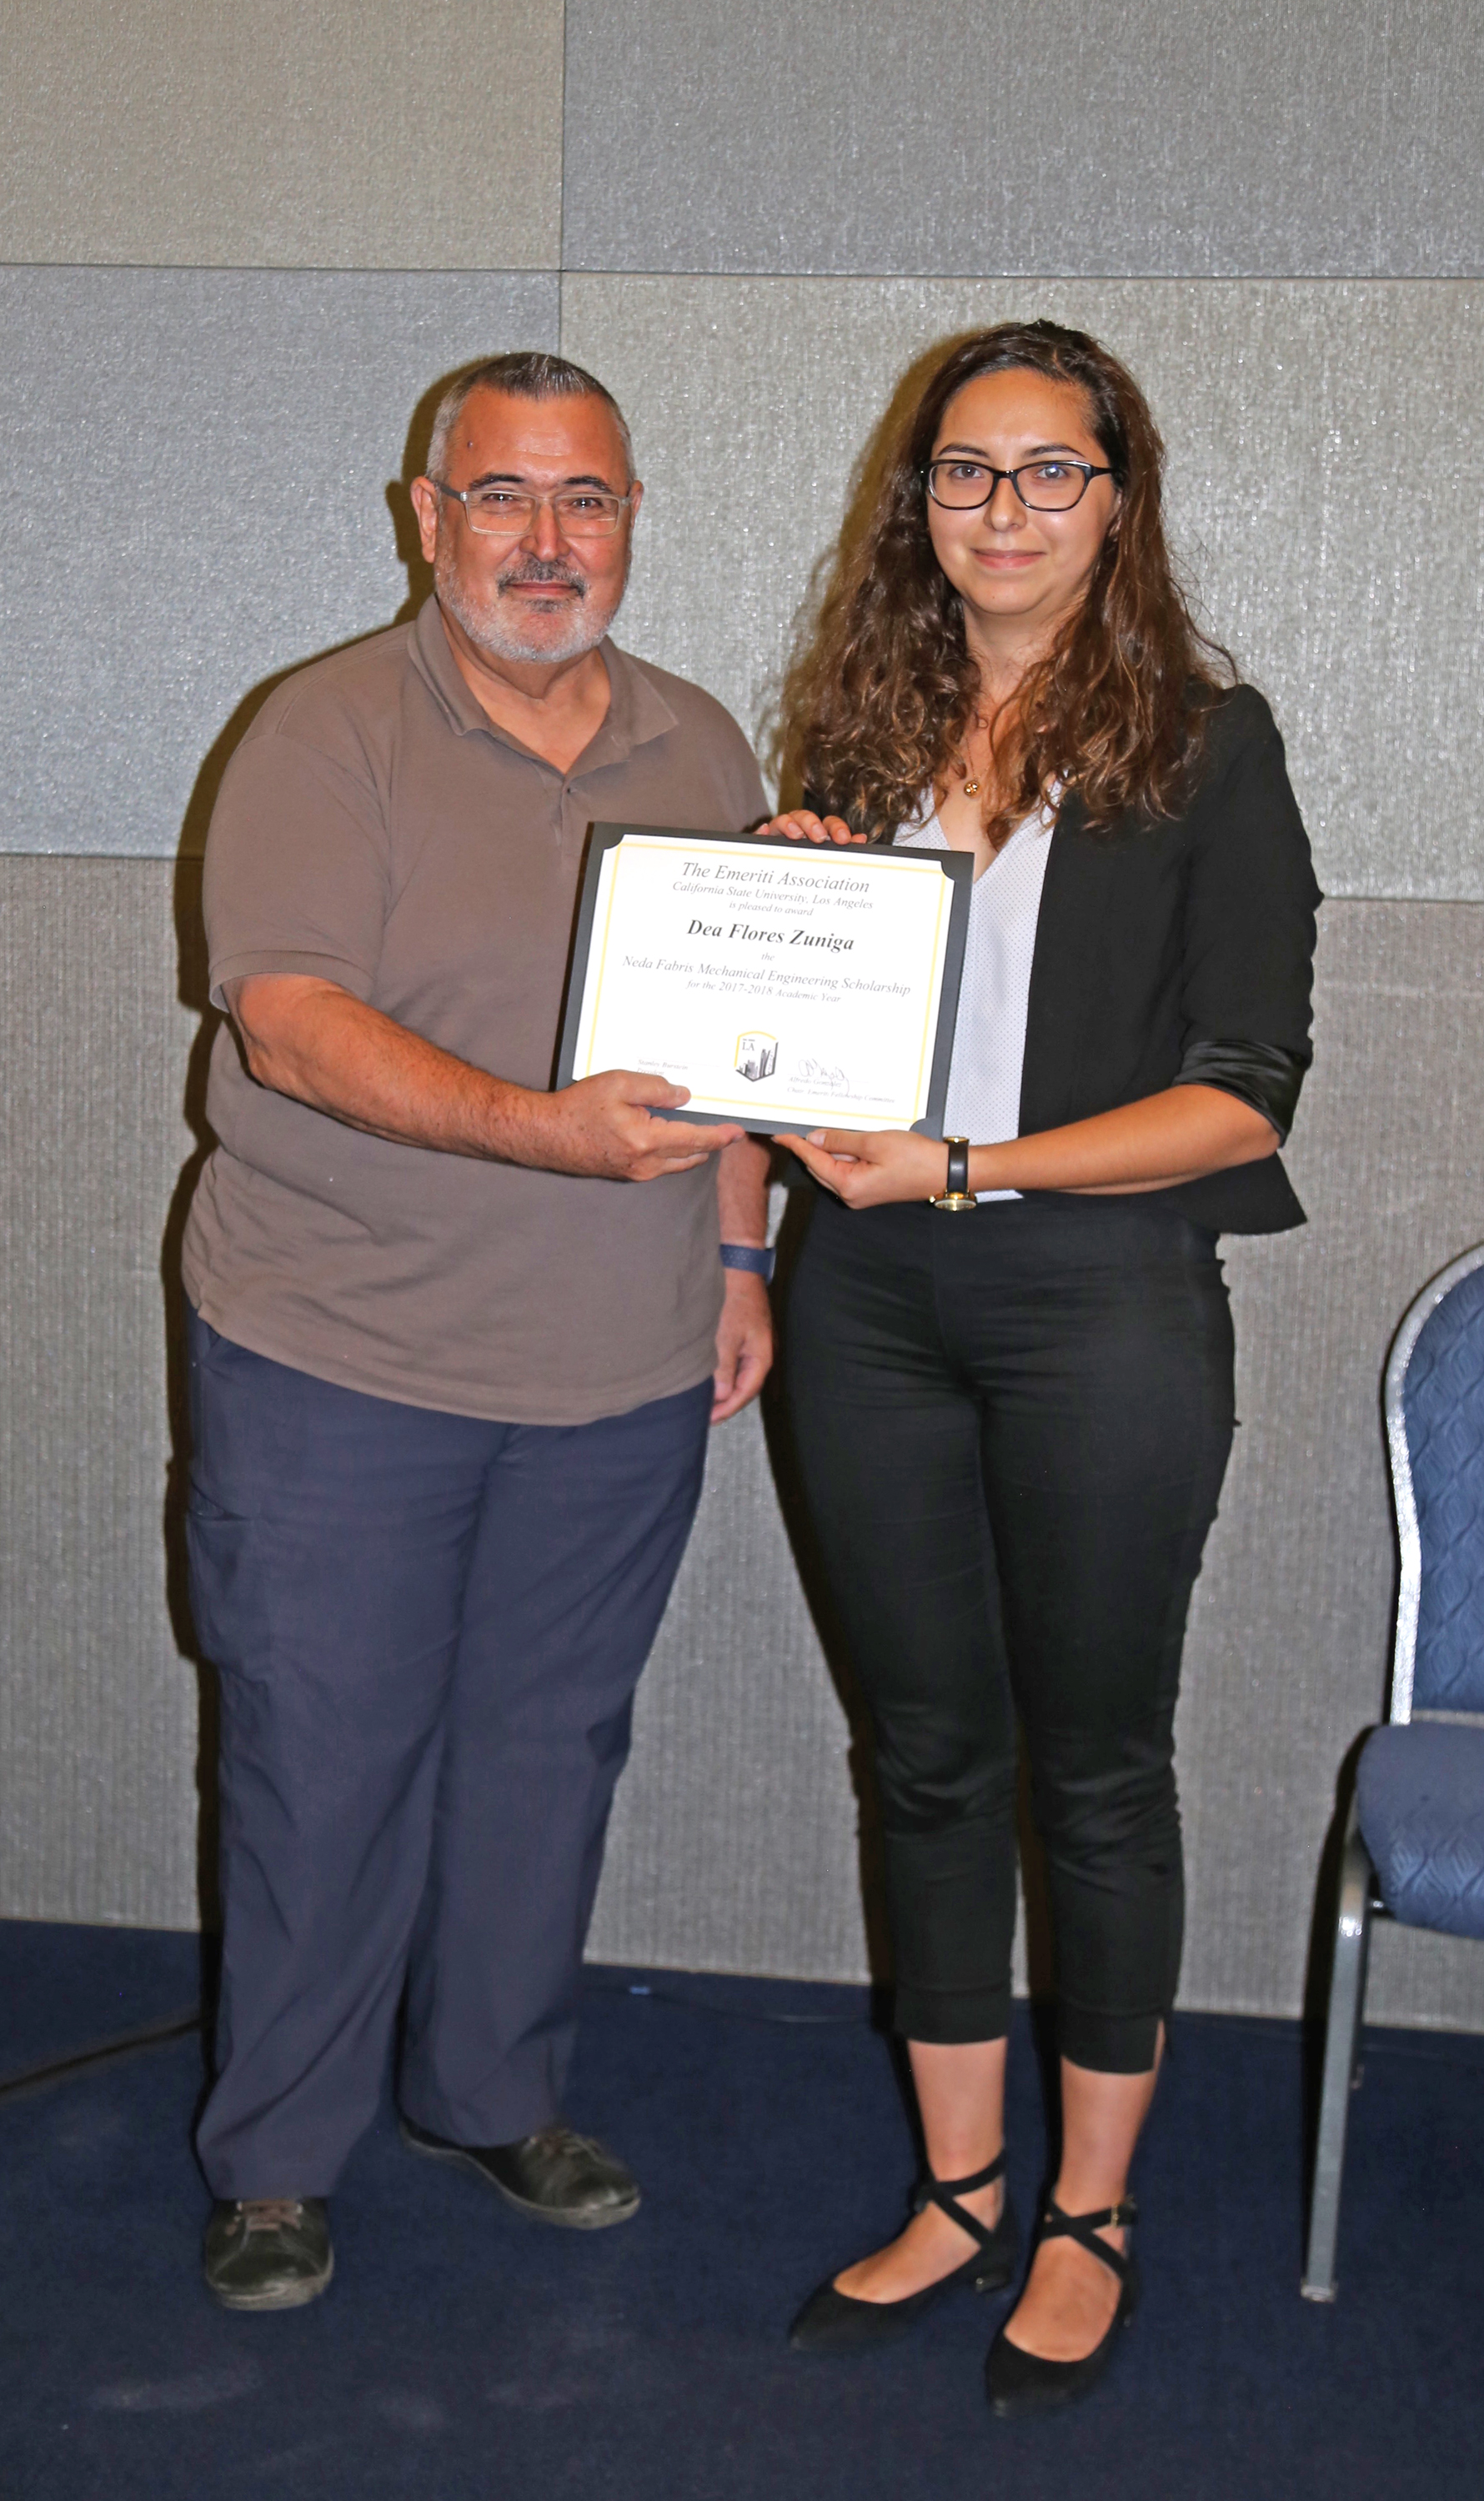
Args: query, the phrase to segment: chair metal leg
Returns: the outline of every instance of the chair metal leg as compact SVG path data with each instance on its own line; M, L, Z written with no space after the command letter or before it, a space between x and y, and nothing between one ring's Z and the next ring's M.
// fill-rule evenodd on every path
M1335 2299L1334 2260L1350 2096L1355 2077L1368 1956L1372 1867L1359 1831L1355 1806L1352 1800L1342 1851L1337 1924L1326 2029L1320 2114L1302 2292L1305 2299L1328 2302Z

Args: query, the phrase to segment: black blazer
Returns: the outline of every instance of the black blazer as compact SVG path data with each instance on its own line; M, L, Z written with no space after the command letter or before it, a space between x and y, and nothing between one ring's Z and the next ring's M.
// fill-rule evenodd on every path
M1157 1093L1181 1081L1224 1084L1216 1045L1255 1046L1288 1061L1295 1079L1309 1063L1311 976L1319 891L1273 715L1257 689L1240 685L1222 698L1208 724L1201 760L1188 803L1175 817L1151 824L1128 817L1103 830L1087 830L1074 792L1063 799L1050 845L1033 953L1020 1110L1020 1135L1038 1133ZM1303 1212L1276 1154L1151 1195L1215 1231L1276 1232L1303 1222ZM1239 1077L1226 1089L1257 1100Z

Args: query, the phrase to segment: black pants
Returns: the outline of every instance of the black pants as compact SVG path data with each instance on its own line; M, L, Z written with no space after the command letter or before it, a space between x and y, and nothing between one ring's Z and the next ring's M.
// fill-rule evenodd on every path
M1001 2038L1007 2027L1015 1901L1016 1709L1026 1730L1037 1824L1047 1852L1062 2053L1106 2073L1146 2071L1176 1988L1183 1925L1181 1844L1173 1767L1173 1718L1188 1601L1221 1486L1232 1431L1232 1338L1214 1237L1148 1199L1040 1196L950 1216L914 1204L851 1215L822 1196L793 1283L785 1339L791 1417L813 1524L875 1727L899 2030L917 2041L955 2043Z

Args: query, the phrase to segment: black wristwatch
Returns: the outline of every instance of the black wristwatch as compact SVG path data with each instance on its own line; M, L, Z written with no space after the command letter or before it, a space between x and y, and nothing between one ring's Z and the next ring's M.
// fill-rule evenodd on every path
M969 1188L968 1163L970 1145L969 1138L954 1135L944 1139L948 1151L946 1187L943 1193L932 1197L928 1203L941 1212L967 1212L976 1209L977 1200Z
M759 1275L766 1284L772 1281L777 1256L773 1250L747 1245L723 1242L719 1248L723 1267L740 1270Z

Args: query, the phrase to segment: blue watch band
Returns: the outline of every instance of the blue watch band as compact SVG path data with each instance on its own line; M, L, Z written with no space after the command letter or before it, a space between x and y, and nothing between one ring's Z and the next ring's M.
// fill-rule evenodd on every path
M725 1267L746 1271L759 1276L765 1283L771 1282L774 1272L776 1255L773 1250L725 1242L720 1245L720 1257Z

